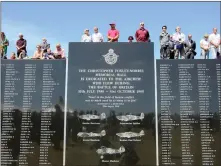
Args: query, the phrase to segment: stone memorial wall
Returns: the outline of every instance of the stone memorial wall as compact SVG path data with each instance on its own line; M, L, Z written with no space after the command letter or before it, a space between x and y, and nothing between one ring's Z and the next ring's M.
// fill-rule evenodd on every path
M153 166L157 165L172 166L197 166L202 165L221 166L221 60L158 60L154 60L154 43L69 43L69 58L65 60L1 60L1 166Z

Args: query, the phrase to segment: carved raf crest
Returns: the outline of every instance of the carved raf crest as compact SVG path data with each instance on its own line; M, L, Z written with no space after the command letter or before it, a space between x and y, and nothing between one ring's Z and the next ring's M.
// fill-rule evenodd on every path
M108 53L105 55L101 55L105 58L105 62L110 65L113 65L117 62L119 55L115 54L113 49L109 49Z

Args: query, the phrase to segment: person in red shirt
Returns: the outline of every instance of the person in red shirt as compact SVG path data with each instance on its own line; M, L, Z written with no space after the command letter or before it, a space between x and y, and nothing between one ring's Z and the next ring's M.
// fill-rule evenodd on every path
M149 42L150 41L149 38L150 36L148 30L144 28L144 22L141 22L140 24L140 28L136 31L135 36L137 42Z
M107 39L108 37L108 42L118 42L119 36L119 31L115 28L116 24L114 23L110 23L112 24L108 24L112 27L111 28L108 32Z

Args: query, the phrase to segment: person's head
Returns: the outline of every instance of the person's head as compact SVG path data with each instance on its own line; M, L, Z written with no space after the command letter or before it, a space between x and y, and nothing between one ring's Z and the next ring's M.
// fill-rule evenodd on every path
M213 33L216 34L217 32L217 28L213 28Z
M48 41L46 40L48 39L44 38L42 39L43 43L46 43Z
M51 49L49 47L47 50L47 53L51 53Z
M84 32L84 34L89 35L89 29L85 29Z
M15 52L12 52L11 55L11 57L16 57L16 56Z
M129 36L128 39L129 42L133 42L134 39L133 36Z
M141 28L144 28L144 22L141 22L140 25Z
M5 39L5 35L4 32L1 32L1 38L2 40Z
M116 25L115 23L112 23L108 25L112 26L111 27L111 29L115 29Z
M96 27L94 27L94 33L98 33L98 28Z
M61 50L61 45L59 44L57 44L56 47L57 50Z
M19 33L19 38L22 39L23 39L23 34L21 33Z
M192 35L190 33L188 36L189 41L190 40L192 40Z
M176 32L179 32L180 34L181 30L181 29L178 25L176 28Z
M162 31L165 32L167 31L167 26L163 25L165 26L162 26Z
M208 34L205 34L204 37L205 40L208 40L209 36Z
M41 45L37 45L36 47L37 51L41 51Z

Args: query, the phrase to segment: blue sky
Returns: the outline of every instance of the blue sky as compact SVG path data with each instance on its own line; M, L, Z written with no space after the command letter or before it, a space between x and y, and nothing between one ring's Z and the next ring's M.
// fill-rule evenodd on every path
M2 28L10 42L8 54L16 50L15 45L19 32L23 33L28 42L28 55L32 56L35 50L35 46L40 43L42 38L46 37L54 50L56 43L60 43L68 51L68 42L79 42L84 29L89 28L92 34L94 25L95 26L99 27L99 31L103 34L106 41L106 35L109 28L109 23L115 22L117 28L120 32L120 42L127 42L128 36L133 35L134 37L135 32L139 27L139 23L143 21L145 22L145 27L149 30L152 42L155 42L155 57L159 59L159 34L163 25L168 25L168 33L174 33L175 28L178 24L186 35L190 33L193 35L193 39L197 41L197 58L199 58L200 52L199 42L201 39L204 33L211 33L213 27L217 27L220 33L220 2L3 2L2 7Z

